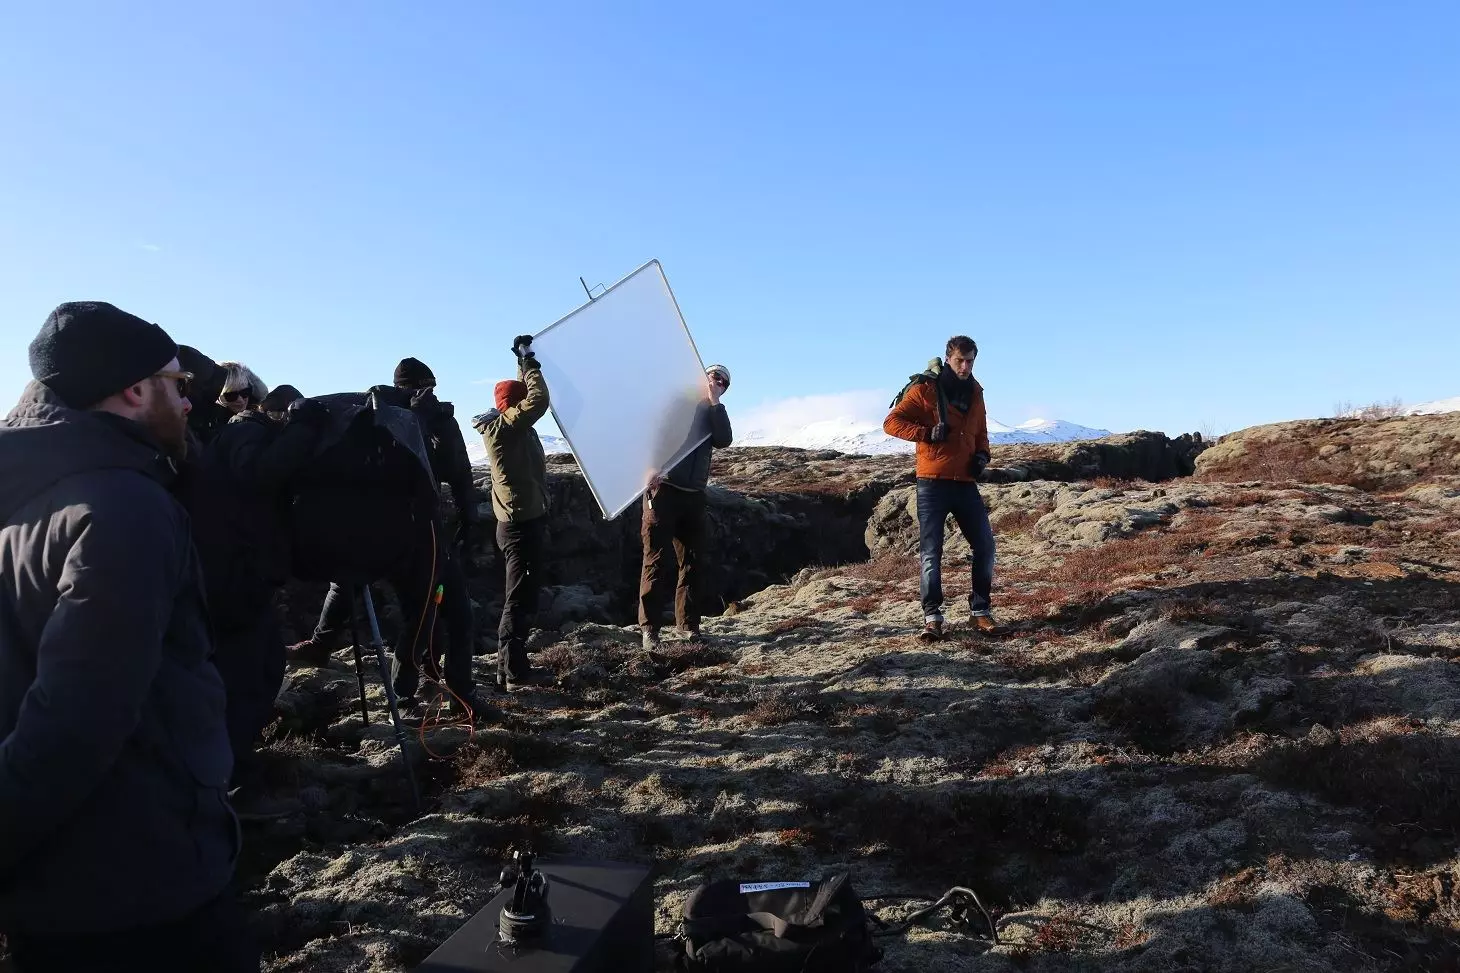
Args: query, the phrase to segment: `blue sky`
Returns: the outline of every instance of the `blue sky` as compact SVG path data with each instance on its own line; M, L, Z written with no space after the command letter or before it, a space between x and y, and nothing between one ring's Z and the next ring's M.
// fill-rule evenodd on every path
M386 381L400 356L422 357L466 414L489 405L490 382L511 372L511 335L540 329L582 302L578 279L609 283L653 256L661 259L704 357L733 367L732 415L819 414L853 407L871 413L954 332L976 337L991 414L1006 422L1051 416L1113 429L1224 430L1398 396L1411 403L1460 394L1460 7L1452 3L1161 3L733 4L341 3L40 3L9 6L0 43L0 315L0 387L17 393L28 376L24 347L50 308L64 299L105 299L165 325L179 341L252 364L265 380L321 394Z

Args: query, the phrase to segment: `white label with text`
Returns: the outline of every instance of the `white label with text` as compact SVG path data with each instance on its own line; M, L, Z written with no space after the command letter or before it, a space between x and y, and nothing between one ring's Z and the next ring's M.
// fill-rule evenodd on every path
M765 882L763 883L742 883L739 887L740 894L760 892L792 888L810 888L811 882Z

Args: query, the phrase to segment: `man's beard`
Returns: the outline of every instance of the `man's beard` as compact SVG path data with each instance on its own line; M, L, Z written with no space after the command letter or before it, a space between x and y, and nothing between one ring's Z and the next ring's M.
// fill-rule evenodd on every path
M175 460L180 462L186 459L188 449L187 434L187 419L180 407L168 401L168 397L159 396L154 398L151 406L142 421L143 425L163 448L165 452Z

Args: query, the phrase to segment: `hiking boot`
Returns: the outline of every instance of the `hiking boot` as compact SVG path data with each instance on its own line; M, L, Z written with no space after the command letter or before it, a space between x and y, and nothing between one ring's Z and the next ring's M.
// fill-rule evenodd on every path
M509 693L533 686L540 685L547 682L545 671L538 667L529 667L525 673L515 675L509 672L501 672L498 676L498 684L500 688Z
M324 667L330 662L333 652L342 647L335 638L316 636L290 646L288 650L288 657L298 663L315 667Z
M920 639L924 641L938 641L942 639L944 634L944 624L942 618L932 618L926 620Z
M676 634L681 638L688 641L696 641L701 640L702 636L698 625L692 626L686 626L682 625L675 628Z
M469 716L472 723L476 724L499 719L502 712L487 702L478 694L474 692L463 694L452 694L450 698L449 709L453 716Z
M1002 627L997 624L991 615L978 615L972 617L970 621L970 627L976 634L991 635L1002 633Z
M661 643L660 635L657 628L649 627L646 626L642 628L642 646L645 652L653 652L657 650Z

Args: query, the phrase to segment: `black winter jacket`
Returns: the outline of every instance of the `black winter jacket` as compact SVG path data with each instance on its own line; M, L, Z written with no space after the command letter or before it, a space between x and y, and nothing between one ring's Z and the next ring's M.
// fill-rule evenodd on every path
M301 422L282 424L251 410L234 417L187 468L182 498L189 513L202 567L213 630L221 636L255 629L261 617L271 611L274 592L289 579L291 566L286 485L310 459L319 436L317 429Z
M33 937L101 933L177 920L216 897L230 880L239 848L239 830L225 793L233 762L224 722L224 689L214 665L198 564L185 511L169 491L173 469L140 425L110 414L70 410L44 386L33 383L0 428L0 930Z

